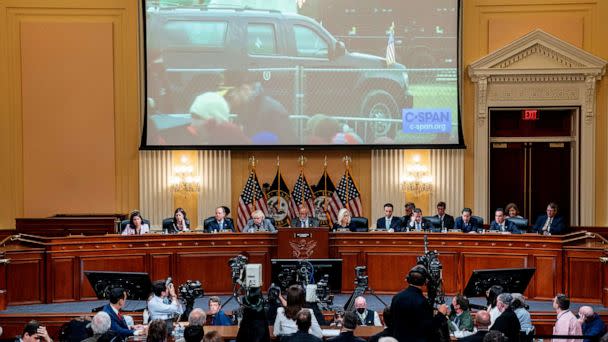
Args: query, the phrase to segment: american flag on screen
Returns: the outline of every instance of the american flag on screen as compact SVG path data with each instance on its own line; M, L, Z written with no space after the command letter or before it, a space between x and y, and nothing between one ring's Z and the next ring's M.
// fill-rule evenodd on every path
M314 214L315 210L314 201L314 196L312 190L307 181L302 171L301 172L294 186L291 196L290 207L290 211L292 218L297 217L299 212L299 207L304 203L308 208L309 213Z
M267 216L268 210L266 198L259 184L255 171L251 171L245 186L239 198L238 217L237 226L240 232L245 226L250 218L254 210L262 210Z
M392 28L389 32L388 42L386 50L386 60L387 66L389 66L396 63L395 50L394 32Z
M340 180L338 186L333 194L328 208L330 212L333 221L337 222L338 213L341 208L348 207L353 217L361 216L363 212L362 209L361 196L348 170L347 170Z

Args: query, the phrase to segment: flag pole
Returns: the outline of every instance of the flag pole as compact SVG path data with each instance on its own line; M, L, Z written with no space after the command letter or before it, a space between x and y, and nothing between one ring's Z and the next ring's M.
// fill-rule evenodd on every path
M280 159L278 155L277 156L277 175L278 173L277 186L278 204L278 208L281 208L281 182L280 163Z

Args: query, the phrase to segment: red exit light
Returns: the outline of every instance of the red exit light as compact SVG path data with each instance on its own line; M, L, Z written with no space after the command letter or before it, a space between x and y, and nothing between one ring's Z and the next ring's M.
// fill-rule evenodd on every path
M539 111L536 109L524 109L522 112L522 120L531 120L531 121L535 120L539 120Z

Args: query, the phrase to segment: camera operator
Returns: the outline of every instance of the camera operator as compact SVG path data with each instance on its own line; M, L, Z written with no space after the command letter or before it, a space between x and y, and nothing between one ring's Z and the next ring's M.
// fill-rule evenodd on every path
M233 325L232 320L220 309L221 305L221 299L217 296L212 296L209 298L208 305L209 309L208 314L210 317L210 325L215 326L226 326Z
M423 294L423 288L426 284L429 278L429 274L425 267L418 265L410 270L406 279L409 284L408 288L398 293L393 299L390 307L394 323L395 321L399 324L394 324L392 336L401 341L406 341L419 342L449 340L449 334L446 317L448 308L445 304L439 306L437 314L433 316L433 308Z
M173 325L173 318L180 315L183 313L183 308L177 297L174 286L172 282L167 283L165 280L160 280L153 283L153 294L148 301L148 310L150 318L150 321L158 319L166 321L170 330Z

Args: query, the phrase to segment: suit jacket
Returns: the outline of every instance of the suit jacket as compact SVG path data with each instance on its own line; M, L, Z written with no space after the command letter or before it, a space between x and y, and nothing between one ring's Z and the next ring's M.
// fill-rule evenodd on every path
M458 340L458 341L463 342L483 342L483 340L485 336L488 332L487 330L480 330L479 332L478 330L475 334L459 339Z
M415 231L416 224L415 221L410 221L406 224L401 226L401 231L407 232L405 231ZM426 220L422 219L420 226L421 231L431 230L431 224L429 224Z
M496 330L501 332L507 337L509 342L520 342L520 325L519 320L513 310L509 307L499 316L489 330Z
M468 224L465 224L462 218L463 217L457 217L455 220L454 229L459 229L463 232L467 233L472 231L476 231L484 228L482 226L475 218L471 217Z
M517 228L517 226L512 222L506 219L504 223L505 231L515 234L522 234L523 232ZM494 231L500 231L500 227L498 223L494 220L495 221L492 221L490 225L489 230Z
M392 336L399 341L418 342L424 342L434 340L433 337L436 332L437 328L434 324L433 309L424 296L420 288L409 286L408 288L400 292L393 297L390 307L393 319Z
M391 332L389 328L385 328L384 330L374 335L369 338L368 342L378 342L380 338L385 337L392 337Z
M262 231L275 232L277 231L273 224L272 224L270 220L265 218L262 222L260 226L261 227L256 227L254 223L253 219L249 219L249 220L243 230L243 232L253 232Z
M130 336L134 335L134 330L130 330L124 318L119 318L117 314L114 311L110 304L107 304L103 307L103 311L107 313L110 317L111 321L111 325L110 330L115 332L123 339Z
M299 331L295 333L290 335L283 336L280 340L282 342L322 342L323 340L307 332L306 332Z
M563 234L567 233L568 228L564 220L563 216L555 216L551 222L550 231L551 234ZM547 221L548 217L547 215L541 215L537 220L532 230L541 234L543 233L542 229Z
M454 217L450 215L446 214L444 214L443 221L443 226L447 229L453 229L455 224ZM439 215L436 215L433 217L440 218Z
M389 229L393 229L397 231L401 227L402 223L402 222L401 218L394 216L391 219L390 227L387 228ZM385 217L380 217L377 221L376 227L379 229L387 229Z
M213 231L220 231L219 224L215 219L209 223L207 228L205 231L209 233ZM224 219L224 230L231 230L232 232L236 232L235 231L234 225L232 220L225 218Z
M328 340L328 342L367 342L363 339L358 337L355 337L353 332L351 331L344 332L340 333L341 334Z
M311 217L313 216L309 217L308 218L308 227L319 227L319 220L315 217ZM297 218L292 219L291 223L291 227L298 228L302 227L302 221L299 217L295 217Z

